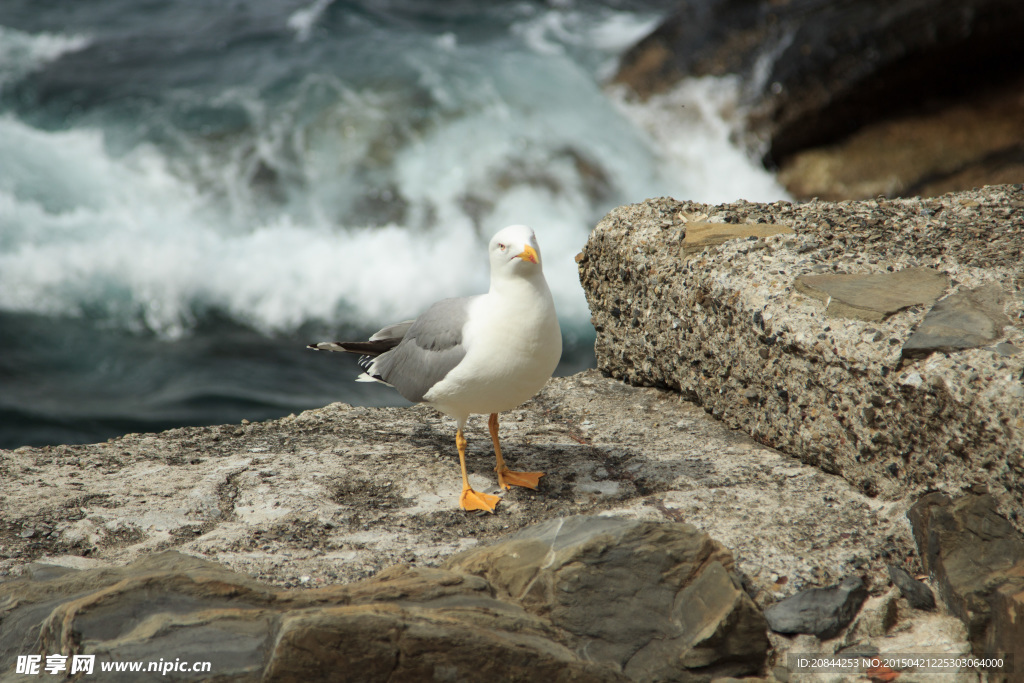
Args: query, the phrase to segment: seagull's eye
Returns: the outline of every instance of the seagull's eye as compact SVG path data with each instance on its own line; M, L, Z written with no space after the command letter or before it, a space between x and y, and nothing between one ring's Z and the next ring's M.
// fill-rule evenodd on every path
M498 246L501 251L505 251L507 248L508 247L504 244L499 242Z

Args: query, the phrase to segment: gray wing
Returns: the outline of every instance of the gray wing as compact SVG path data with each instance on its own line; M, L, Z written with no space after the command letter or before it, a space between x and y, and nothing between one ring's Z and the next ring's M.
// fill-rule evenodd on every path
M372 365L372 375L395 387L403 397L413 402L421 402L428 391L462 361L465 355L462 337L462 331L468 316L468 308L474 297L444 299L436 303L412 323L397 346L376 358Z

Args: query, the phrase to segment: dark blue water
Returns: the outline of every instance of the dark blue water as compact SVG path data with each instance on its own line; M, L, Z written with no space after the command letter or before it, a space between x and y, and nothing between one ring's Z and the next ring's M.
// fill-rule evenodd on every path
M665 2L286 2L52 2L5 0L0 6L0 446L98 441L121 433L273 417L338 400L365 405L402 403L387 387L356 384L353 360L304 350L309 341L360 337L392 321L413 317L435 299L487 289L486 241L507 223L527 223L538 233L566 339L561 375L593 365L591 329L573 258L602 214L616 205L665 194L702 199L775 198L773 181L728 145L728 126L702 104L728 98L729 84L706 82L672 97L690 98L697 120L664 118L684 106L671 100L637 105L603 86L623 51L656 24Z

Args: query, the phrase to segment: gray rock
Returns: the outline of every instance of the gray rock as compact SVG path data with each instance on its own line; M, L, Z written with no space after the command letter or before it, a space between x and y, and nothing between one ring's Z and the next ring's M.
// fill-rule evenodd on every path
M1006 296L1002 287L996 284L974 289L962 290L939 301L930 309L919 326L903 346L903 357L918 357L937 351L951 351L988 345L1001 335L1003 328L1010 323L1003 311Z
M772 631L787 634L812 634L824 640L836 637L853 619L869 594L860 576L853 575L844 579L841 583L831 587L807 589L781 601L765 610L764 615Z
M894 565L889 565L889 571L891 579L912 607L923 610L932 610L936 607L934 596L930 588L924 583L913 578L906 570Z
M122 565L167 547L214 559L232 569L283 587L314 587L366 578L395 563L435 566L456 553L503 538L537 522L580 514L613 513L647 521L686 521L703 530L746 559L744 573L759 592L768 592L781 574L794 585L825 585L853 571L857 557L881 558L886 551L903 558L915 552L901 503L872 501L841 478L826 475L730 430L673 391L632 387L593 371L552 380L533 403L503 416L502 430L509 456L533 470L548 472L537 491L506 491L497 514L480 516L458 510L459 470L447 420L428 408L359 408L338 404L277 420L249 424L179 429L159 434L131 434L105 443L0 451L4 469L4 493L0 503L0 555L0 579L15 577L32 561L82 568ZM471 482L493 493L493 457L485 423L470 421L467 462ZM21 528L52 525L55 535L20 538ZM887 581L885 564L879 558L862 570Z
M797 290L825 302L827 315L870 321L881 320L899 311L914 305L929 305L938 300L948 286L948 277L930 268L909 268L892 273L806 275L795 278L794 284Z
M1000 355L1005 357L1017 355L1021 350L1008 342L1002 342L994 346L995 351Z
M550 521L521 531L507 541L452 557L444 567L483 577L498 590L498 595L520 603L530 612L548 617L554 625L570 633L574 649L586 659L613 664L634 680L696 680L758 673L764 663L768 645L764 617L741 587L733 569L733 555L705 534L686 524L658 524L605 517L573 517Z
M74 567L82 577L105 571L114 583L123 567L167 548L212 559L237 574L220 584L196 578L203 565L146 564L156 573L188 574L177 586L204 583L237 597L240 611L230 617L215 607L203 633L221 639L240 680L253 680L245 671L248 636L267 623L254 621L258 611L288 627L285 651L315 651L328 663L363 629L381 636L379 654L367 653L367 663L429 657L442 646L428 638L439 629L416 611L452 603L470 605L469 613L493 625L493 611L512 609L526 625L483 629L465 638L494 634L499 643L471 641L500 662L507 632L533 634L520 647L557 667L575 660L579 637L513 601L498 598L498 589L472 576L450 584L433 568L456 553L503 539L535 523L580 514L617 515L648 522L687 522L711 535L740 559L745 591L758 606L786 596L797 586L826 585L855 570L879 584L886 576L885 561L909 562L915 550L904 513L910 501L871 499L839 477L801 463L728 428L671 390L635 387L592 371L551 381L532 403L503 415L503 443L517 461L548 473L538 491L508 491L496 515L471 515L457 509L458 462L452 450L450 423L429 408L359 408L338 404L277 420L126 435L103 443L0 451L4 482L0 506L0 589L13 584L20 600L36 562L57 572ZM901 653L936 644L951 652L966 652L961 623L948 615L915 613L900 621ZM29 654L37 641L31 630L57 607L42 595L22 604L16 620L5 610L0 645ZM343 603L334 616L277 612L244 606L264 593ZM493 459L484 424L471 420L468 460L471 481L492 482ZM130 621L129 602L168 638L183 625L148 612L147 600L172 600L163 593L132 588L119 613ZM701 572L690 586L744 602L727 562L719 561L724 571ZM315 662L290 655L274 660L283 680L308 680ZM787 651L816 652L813 636L785 638L773 635L773 661L785 661ZM736 648L727 628L700 641L683 668L695 666L711 647ZM213 593L181 588L176 608ZM457 633L471 616L465 611L444 619ZM124 643L161 657L138 633ZM869 633L869 640L884 652L893 652L893 641ZM51 532L24 539L19 532L27 527ZM338 588L340 581L363 587L358 595ZM377 608L360 601L371 595L387 604ZM258 580L250 590L238 584L247 576ZM381 573L380 568L402 563L412 566ZM412 606L389 601L408 595ZM563 648L547 653L552 638ZM0 596L0 612L12 606Z

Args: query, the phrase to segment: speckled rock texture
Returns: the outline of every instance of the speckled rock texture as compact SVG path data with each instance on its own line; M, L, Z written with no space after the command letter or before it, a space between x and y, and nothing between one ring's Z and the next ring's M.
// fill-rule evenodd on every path
M1008 516L1020 527L1024 503L1024 350L1024 189L1006 184L929 199L757 204L744 202L714 206L663 198L615 209L597 226L577 261L597 332L596 351L599 369L629 383L675 389L730 426L828 473L838 474L869 496L895 499L934 488L957 492L976 483L988 484ZM912 304L871 321L852 317L795 288L796 279L807 275L896 273L913 269L931 269L947 279L941 297L962 294L957 301L984 300L957 320L970 330L972 317L983 327L996 318L995 339L972 348L903 349L934 305ZM731 232L740 224L787 225L794 233L731 240L699 251L682 248L690 223L720 223Z

